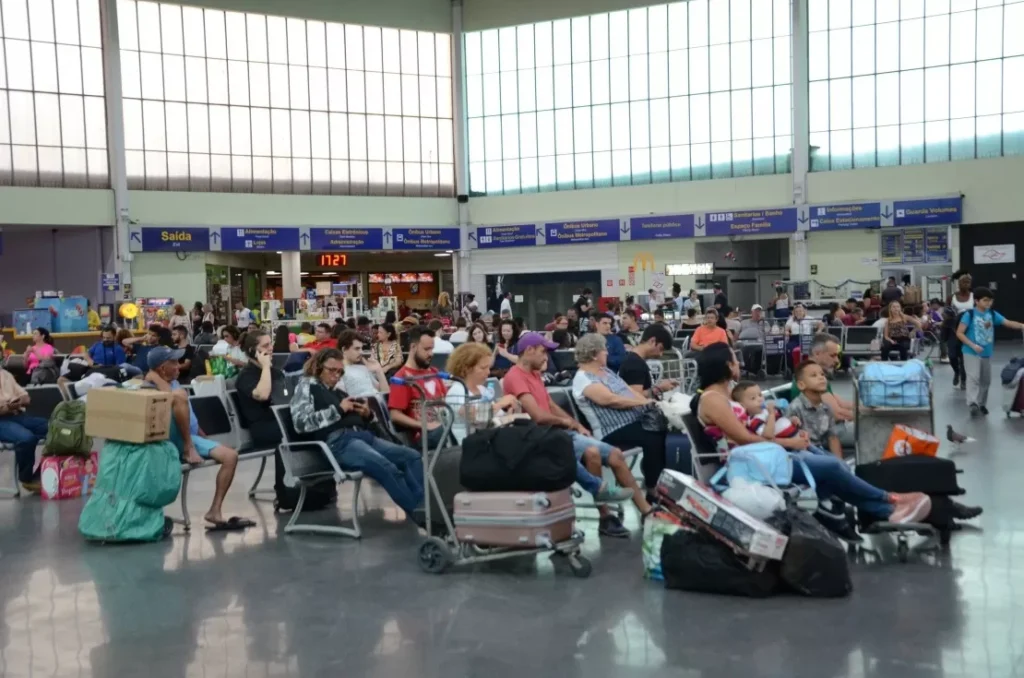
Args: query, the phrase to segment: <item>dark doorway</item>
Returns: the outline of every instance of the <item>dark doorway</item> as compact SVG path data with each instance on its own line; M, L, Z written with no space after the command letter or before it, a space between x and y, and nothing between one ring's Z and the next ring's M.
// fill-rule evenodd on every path
M573 305L573 296L578 294L584 287L588 287L596 293L600 291L600 270L584 271L501 275L501 291L512 293L513 316L524 318L529 329L542 329L552 318L555 312L564 312ZM486 275L487 308L497 313L500 303L496 295L499 275ZM522 296L523 301L516 303L516 296Z
M1023 270L1020 261L1024 254L1024 221L1001 223L964 225L959 227L960 243L960 268L971 274L974 286L994 287L995 302L994 308L1007 318L1020 321L1024 319L1024 291L1017 273ZM984 258L985 245L1015 245L1016 263L991 263ZM1020 333L1007 330L998 330L996 339L1013 339L1020 342ZM979 248L980 260L975 260L975 248Z

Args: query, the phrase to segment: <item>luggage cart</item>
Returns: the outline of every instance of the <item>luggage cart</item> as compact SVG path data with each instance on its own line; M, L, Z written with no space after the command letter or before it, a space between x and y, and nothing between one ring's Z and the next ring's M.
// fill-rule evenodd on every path
M570 539L560 542L522 548L506 547L486 547L459 540L452 515L448 510L433 473L436 464L450 437L456 413L444 400L430 400L421 382L435 377L446 380L453 379L448 373L440 372L434 375L419 377L392 377L389 382L396 385L406 385L414 389L421 398L422 406L420 417L422 424L421 439L424 479L425 536L418 549L418 563L423 571L439 575L451 566L466 565L549 552L566 558L573 575L582 578L588 577L592 569L591 562L579 551L584 539L583 532L575 528ZM490 403L471 403L472 415L467 417L468 433L488 425L492 417ZM432 409L441 423L443 434L437 448L430 448L428 440L428 413ZM444 534L435 534L435 517L431 515L434 508L440 508Z
M695 393L697 382L697 363L695 359L686 357L685 350L674 348L664 352L660 360L654 360L647 362L651 369L652 379L655 383L664 379L672 379L679 382L678 388L680 392L690 394Z
M786 354L786 341L784 331L785 319L767 319L762 321L761 333L764 343L763 362L766 375L781 376L789 379L788 358ZM773 361L769 358L778 360L778 373L768 372L769 364Z
M853 363L851 369L854 391L855 465L880 461L895 425L902 424L933 434L935 430L933 379L907 382L897 385L872 382L863 378L864 364ZM906 563L910 550L907 536L913 532L930 539L914 548L918 551L933 551L939 549L938 530L928 523L914 523L898 524L882 521L872 524L865 534L894 534L897 542L897 554L900 561ZM875 407L864 405L863 398L865 391L869 388L881 393L885 401L899 402L906 399L903 394L909 395L923 389L927 390L927 405L914 407L893 405Z

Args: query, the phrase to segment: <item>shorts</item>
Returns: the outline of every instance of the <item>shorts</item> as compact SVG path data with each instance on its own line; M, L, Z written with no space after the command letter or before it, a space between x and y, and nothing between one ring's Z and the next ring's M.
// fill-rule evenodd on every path
M598 449L601 459L602 465L607 465L611 453L615 448L614 446L596 439L585 436L575 431L568 432L572 439L574 451L577 460L581 459L584 453L588 448L595 447Z
M192 435L192 442L199 456L206 460L211 459L211 452L222 444L196 435ZM184 442L177 425L172 416L170 424L169 439L176 447L180 455L184 456Z

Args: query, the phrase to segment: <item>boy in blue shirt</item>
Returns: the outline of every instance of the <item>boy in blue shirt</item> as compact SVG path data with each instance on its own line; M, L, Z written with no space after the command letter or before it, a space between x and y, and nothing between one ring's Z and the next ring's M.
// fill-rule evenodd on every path
M975 307L961 314L955 336L963 343L963 356L967 382L967 399L971 416L985 415L989 413L986 406L991 376L991 359L993 352L995 327L1000 325L1017 330L1024 330L1024 324L1006 319L992 308L994 297L989 288L979 287L974 290Z

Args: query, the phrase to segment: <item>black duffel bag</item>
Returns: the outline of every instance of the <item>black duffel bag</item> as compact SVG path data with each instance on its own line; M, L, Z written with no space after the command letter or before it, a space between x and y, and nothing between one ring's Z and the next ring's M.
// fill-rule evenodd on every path
M888 492L904 493L913 492L920 492L931 495L959 495L965 492L959 487L955 462L949 459L920 455L907 455L856 466L856 475L866 482Z
M715 538L700 530L694 531L684 529L663 538L661 549L661 562L666 588L697 592L763 598L774 594L780 587L777 561L768 561L761 570L752 569L730 548Z
M783 511L776 512L766 522L788 536L789 540L781 562L780 577L794 591L810 597L830 598L847 596L853 588L845 549L836 538L810 514L795 507L788 507Z
M466 437L463 442L460 469L461 484L468 490L477 492L504 491L548 492L562 490L572 485L576 477L576 460L570 435L564 430L548 426L539 426L527 421L516 421L514 425L478 431Z

